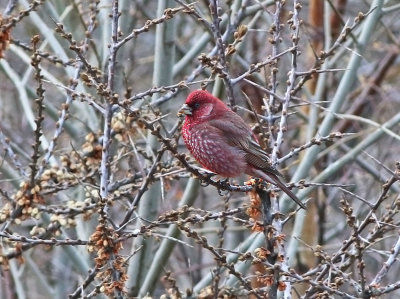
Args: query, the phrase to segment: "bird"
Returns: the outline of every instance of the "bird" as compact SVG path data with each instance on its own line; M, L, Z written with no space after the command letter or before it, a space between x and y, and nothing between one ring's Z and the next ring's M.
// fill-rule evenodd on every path
M248 125L239 115L234 112L221 100L205 90L195 90L190 93L178 114L186 116L181 131L184 142L190 152L199 163L203 167L214 173L223 177L232 178L245 174L262 179L278 187L283 191L302 208L307 208L288 187L281 180L282 175L277 169L272 166L269 156L261 147L252 131Z

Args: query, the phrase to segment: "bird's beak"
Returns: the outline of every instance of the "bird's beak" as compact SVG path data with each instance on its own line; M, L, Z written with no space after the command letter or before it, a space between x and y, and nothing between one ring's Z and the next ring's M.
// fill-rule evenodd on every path
M184 104L180 109L178 112L178 116L180 117L184 115L192 115L192 108L190 107L186 104Z

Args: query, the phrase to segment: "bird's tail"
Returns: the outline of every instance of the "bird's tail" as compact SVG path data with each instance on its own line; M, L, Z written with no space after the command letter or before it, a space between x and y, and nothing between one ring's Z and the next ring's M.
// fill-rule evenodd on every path
M294 193L276 176L272 175L268 177L274 181L273 183L275 184L283 191L294 201L302 208L303 208L305 211L306 207Z
M274 174L270 173L266 174L266 173L260 170L257 170L257 175L263 179L277 186L284 192L303 209L304 209L305 211L306 207L294 193L279 179L279 177Z

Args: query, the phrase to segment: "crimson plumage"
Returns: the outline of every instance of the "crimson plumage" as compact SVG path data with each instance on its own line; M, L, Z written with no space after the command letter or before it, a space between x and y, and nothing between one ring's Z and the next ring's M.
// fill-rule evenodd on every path
M196 90L189 94L181 111L186 115L182 130L182 136L187 147L196 160L205 168L219 175L226 177L236 177L244 173L256 177L261 178L277 186L296 202L300 206L305 209L304 205L296 196L278 177L282 175L271 165L268 155L260 146L255 139L250 127L245 123L243 119L226 106L222 101L206 91L202 90Z

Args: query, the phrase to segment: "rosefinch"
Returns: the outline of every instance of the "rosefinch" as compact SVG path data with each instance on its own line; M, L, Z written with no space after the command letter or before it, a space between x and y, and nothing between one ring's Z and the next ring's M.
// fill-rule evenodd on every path
M181 110L185 117L182 133L185 144L197 161L205 168L219 175L226 177L236 177L244 173L256 177L260 178L277 186L282 190L300 206L305 210L305 206L296 196L278 177L282 176L271 164L268 155L260 146L257 142L251 130L241 117L228 108L222 101L206 91L201 90L197 90L189 94L184 105Z

